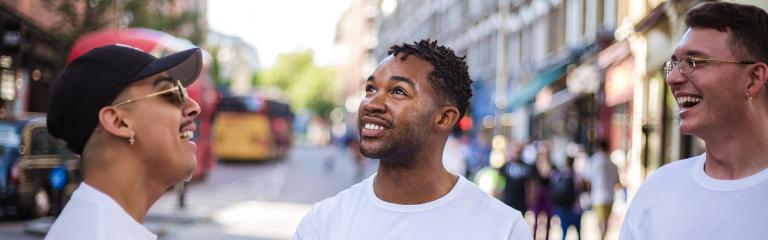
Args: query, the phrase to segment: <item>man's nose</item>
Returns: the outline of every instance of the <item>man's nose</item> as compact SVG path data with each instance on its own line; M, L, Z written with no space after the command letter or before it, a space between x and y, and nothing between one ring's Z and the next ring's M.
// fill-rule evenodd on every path
M194 99L190 98L189 98L185 105L184 103L183 115L186 117L190 117L194 118L198 115L199 115L201 111L201 107L200 106Z
M677 64L671 69L665 78L666 83L671 86L673 86L682 83L686 80L686 76L681 73L679 64Z
M373 96L367 97L362 100L361 105L362 110L365 110L362 112L373 113L381 113L385 111L384 96L382 96L378 94L374 94Z

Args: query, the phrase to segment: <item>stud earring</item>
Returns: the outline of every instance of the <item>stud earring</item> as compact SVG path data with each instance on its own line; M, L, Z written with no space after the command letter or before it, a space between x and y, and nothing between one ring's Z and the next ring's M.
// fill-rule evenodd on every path
M131 130L130 132L129 130L130 137L129 141L131 146L133 146L136 140L135 139L135 133Z

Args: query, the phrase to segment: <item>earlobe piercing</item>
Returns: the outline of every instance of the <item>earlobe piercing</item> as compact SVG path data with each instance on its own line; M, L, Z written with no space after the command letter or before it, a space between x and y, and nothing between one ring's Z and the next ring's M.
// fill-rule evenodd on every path
M131 130L129 131L130 137L131 138L127 141L129 141L131 146L133 146L136 140L135 139L135 133Z

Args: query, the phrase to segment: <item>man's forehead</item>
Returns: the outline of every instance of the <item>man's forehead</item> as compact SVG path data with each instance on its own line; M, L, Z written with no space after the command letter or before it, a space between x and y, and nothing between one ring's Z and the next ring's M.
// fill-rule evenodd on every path
M674 52L675 56L680 57L684 55L704 55L711 56L721 54L720 51L730 51L727 45L728 32L721 32L714 29L706 28L688 28L681 39L675 47Z
M427 61L416 55L410 54L403 60L404 53L400 53L397 55L389 55L381 61L374 72L375 73L380 72L384 69L388 69L389 71L402 72L423 72L428 75L434 68L431 63Z
M130 85L138 86L140 85L155 86L160 86L169 84L173 84L173 80L174 81L166 71L164 71L157 74L149 76L143 79L137 81Z

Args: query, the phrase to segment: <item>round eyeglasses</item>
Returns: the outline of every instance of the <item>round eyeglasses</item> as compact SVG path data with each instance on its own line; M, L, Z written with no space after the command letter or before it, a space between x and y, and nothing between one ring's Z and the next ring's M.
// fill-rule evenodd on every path
M708 58L700 58L685 56L677 60L670 60L664 63L664 76L668 78L674 68L677 67L679 72L683 74L689 74L693 72L698 64L705 64L711 62L725 63L738 64L753 64L757 62L751 61L737 61L727 60Z

